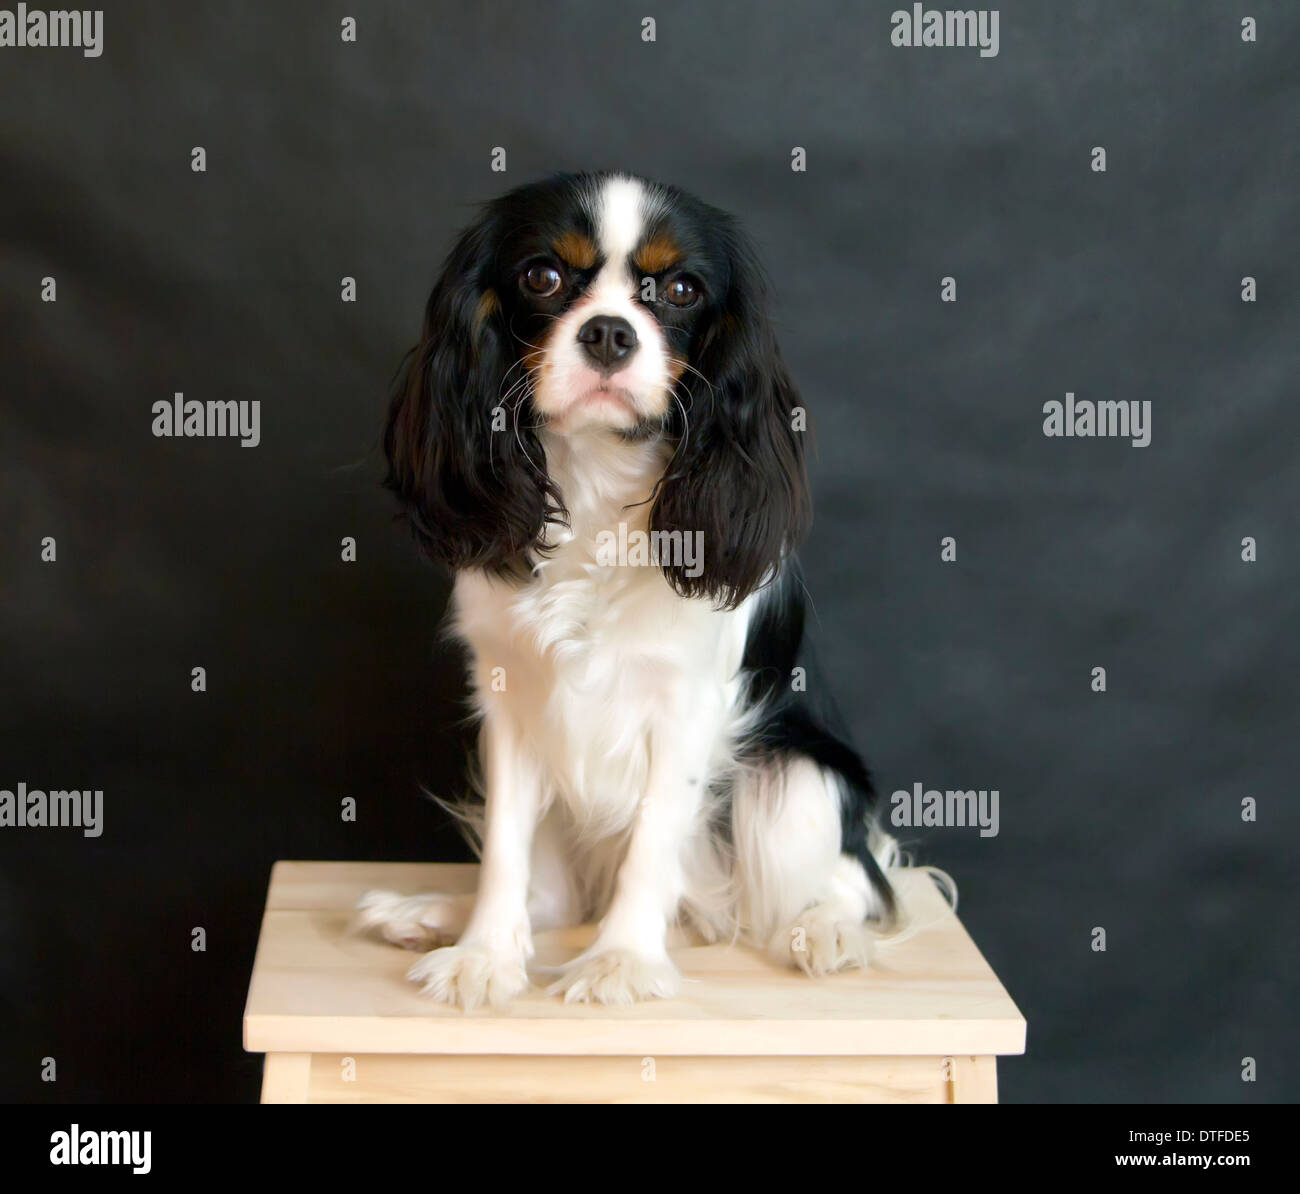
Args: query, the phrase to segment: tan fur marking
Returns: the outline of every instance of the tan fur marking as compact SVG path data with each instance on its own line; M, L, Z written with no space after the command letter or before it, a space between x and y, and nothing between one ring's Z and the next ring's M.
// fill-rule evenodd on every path
M552 247L558 256L569 266L576 269L589 269L595 264L597 257L597 248L589 238L575 231L569 231L556 238L552 243Z
M474 317L473 330L476 337L488 319L497 313L500 309L499 297L494 290L488 289L483 294L478 302Z
M682 259L684 255L678 245L665 235L660 234L640 246L633 255L633 263L642 273L652 275L658 274L670 268Z
M557 333L558 324L553 324L543 337L541 344L526 343L522 358L525 366L535 384L545 367L548 355L554 351L554 343Z

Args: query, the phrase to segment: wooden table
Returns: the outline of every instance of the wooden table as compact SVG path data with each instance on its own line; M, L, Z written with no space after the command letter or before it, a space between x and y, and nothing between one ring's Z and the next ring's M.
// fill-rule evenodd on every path
M816 979L771 964L759 952L740 945L697 945L678 935L672 953L684 976L680 998L621 1008L569 1005L542 990L552 976L542 974L529 994L499 1011L466 1013L429 1002L404 975L418 955L348 932L357 898L371 887L407 893L473 891L478 867L471 865L279 862L273 869L244 1018L244 1047L266 1054L262 1102L997 1102L996 1056L1025 1052L1025 1019L929 878L920 872L896 871L892 875L914 917L929 926L903 942L878 949L872 969ZM588 926L537 935L535 966L554 966L573 956L592 939Z

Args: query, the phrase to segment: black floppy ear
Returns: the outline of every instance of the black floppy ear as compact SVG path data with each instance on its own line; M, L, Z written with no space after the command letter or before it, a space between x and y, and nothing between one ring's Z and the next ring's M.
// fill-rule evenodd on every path
M734 608L764 583L773 569L802 537L810 520L810 500L805 471L802 420L796 421L799 398L783 361L765 307L765 284L755 256L733 225L726 229L731 274L724 301L692 361L699 374L690 373L689 426L661 486L651 517L652 531L699 533L699 561L688 569L675 565L663 567L669 583L683 596L708 598L722 608Z
M459 237L428 300L421 339L405 360L393 390L385 436L388 469L384 484L399 496L407 523L425 554L449 568L511 569L537 540L546 520L550 487L524 398L508 395L508 380L525 384L520 372L525 368L512 347L503 319L500 299L491 285L495 233L490 212Z

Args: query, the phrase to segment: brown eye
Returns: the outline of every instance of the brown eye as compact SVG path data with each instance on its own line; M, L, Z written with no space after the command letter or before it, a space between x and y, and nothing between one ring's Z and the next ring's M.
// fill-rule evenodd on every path
M675 306L682 307L689 307L695 302L699 295L699 289L694 281L686 276L679 276L668 283L664 291L664 296L668 302Z
M562 278L558 270L553 266L541 263L533 265L524 272L521 279L521 286L536 297L550 297L557 293L562 284Z

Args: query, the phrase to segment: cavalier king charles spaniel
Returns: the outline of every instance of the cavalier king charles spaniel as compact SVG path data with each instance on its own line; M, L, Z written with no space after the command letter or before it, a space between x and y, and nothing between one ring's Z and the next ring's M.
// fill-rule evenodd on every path
M505 1002L527 990L533 932L596 920L596 937L550 987L568 1000L619 1004L675 994L680 978L665 945L669 925L683 920L709 941L736 936L813 975L865 964L872 937L897 926L898 906L886 874L897 847L873 820L869 772L805 677L804 588L793 552L811 517L804 463L804 411L775 339L756 256L732 217L675 188L617 173L562 175L516 189L489 204L456 242L427 303L421 339L401 371L386 425L387 480L422 551L454 573L450 627L468 650L474 708L480 720L480 793L469 816L482 867L475 896L368 893L361 902L361 924L404 947L430 949L409 972L431 998L465 1008Z

